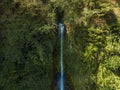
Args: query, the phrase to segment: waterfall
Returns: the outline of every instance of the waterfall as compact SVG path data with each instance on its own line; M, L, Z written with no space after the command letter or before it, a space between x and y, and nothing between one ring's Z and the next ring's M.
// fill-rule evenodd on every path
M63 39L64 35L64 33L65 27L64 29L64 24L60 23L59 22L59 26L60 40L60 87L59 85L60 90L64 90L64 72L63 59L63 41L64 37Z

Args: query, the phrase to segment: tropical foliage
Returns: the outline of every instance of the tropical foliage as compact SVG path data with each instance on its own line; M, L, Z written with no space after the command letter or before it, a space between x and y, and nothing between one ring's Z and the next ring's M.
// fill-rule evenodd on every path
M120 0L71 0L73 1L67 0L2 0L0 3L0 90L55 90L54 79L55 72L59 72L60 68L59 67L59 49L60 51L58 30L57 24L60 22L64 23L66 27L66 34L64 40L64 67L66 78L66 85L65 83L66 90L120 90L120 13L119 15L120 9Z

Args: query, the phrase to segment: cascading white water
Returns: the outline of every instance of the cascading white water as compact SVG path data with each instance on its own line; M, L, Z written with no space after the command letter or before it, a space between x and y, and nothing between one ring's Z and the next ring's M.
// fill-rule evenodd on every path
M63 41L64 37L63 39L64 35L64 33L65 27L64 29L64 24L60 23L59 22L59 26L60 40L60 84L59 88L60 90L64 90L64 72L63 59Z

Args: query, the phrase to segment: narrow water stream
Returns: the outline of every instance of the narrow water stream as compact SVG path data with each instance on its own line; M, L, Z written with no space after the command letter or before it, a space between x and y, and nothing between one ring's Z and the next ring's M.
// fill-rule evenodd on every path
M59 23L59 27L60 39L60 83L59 90L64 90L64 72L63 59L63 46L64 32L64 28L65 30L64 25L65 24Z

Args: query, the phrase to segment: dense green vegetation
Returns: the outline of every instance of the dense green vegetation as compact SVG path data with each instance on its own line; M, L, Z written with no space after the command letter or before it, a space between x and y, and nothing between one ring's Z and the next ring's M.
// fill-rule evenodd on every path
M54 84L54 77L56 72L59 72L59 38L57 30L58 30L56 24L59 21L64 22L67 32L64 39L64 68L67 82L66 83L66 90L120 90L120 13L119 15L120 9L120 4L119 0L71 0L73 1L67 0L35 0L2 0L0 3L0 90L54 90L55 85Z

